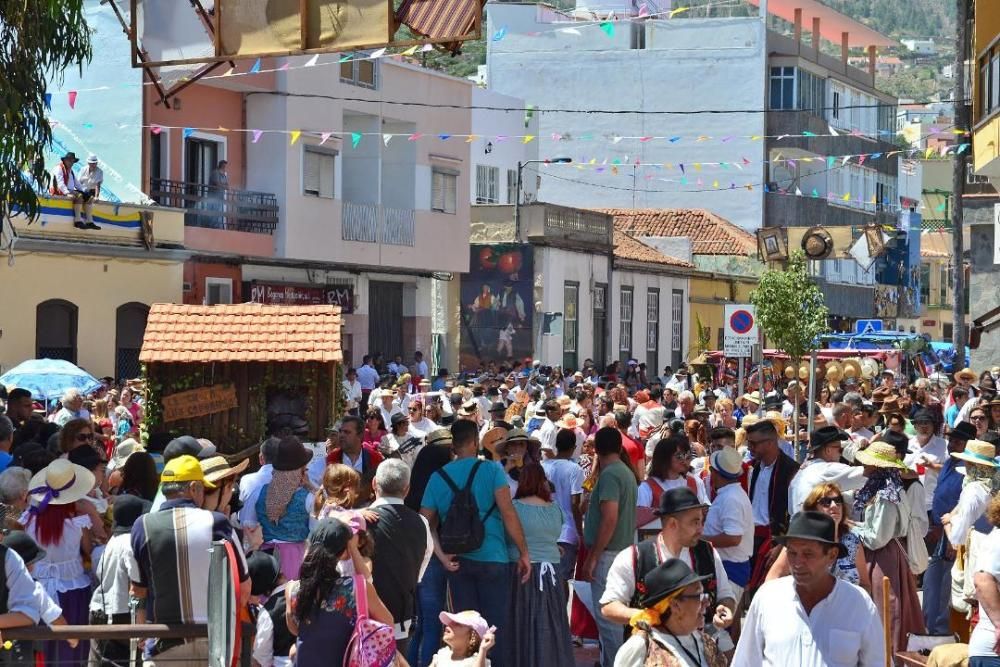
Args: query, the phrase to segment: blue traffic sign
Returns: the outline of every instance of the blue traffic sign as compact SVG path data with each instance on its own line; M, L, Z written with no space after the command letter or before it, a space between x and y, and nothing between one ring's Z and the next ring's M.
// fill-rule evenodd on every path
M855 322L855 334L869 334L881 332L883 329L883 320L879 319L862 319Z

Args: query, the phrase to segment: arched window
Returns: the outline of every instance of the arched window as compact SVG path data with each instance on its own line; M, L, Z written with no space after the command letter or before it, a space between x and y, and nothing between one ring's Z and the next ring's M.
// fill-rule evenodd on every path
M44 358L61 359L76 363L77 353L78 307L71 302L59 299L51 299L38 304L36 311L36 358Z
M139 355L145 331L148 315L150 309L148 305L136 302L129 302L118 307L116 313L116 379L130 379L139 377L141 369Z

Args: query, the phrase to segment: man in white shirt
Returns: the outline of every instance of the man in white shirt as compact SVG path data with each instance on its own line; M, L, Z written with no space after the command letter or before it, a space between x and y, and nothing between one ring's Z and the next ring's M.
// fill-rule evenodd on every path
M542 450L556 451L556 436L559 430L557 423L561 418L561 408L558 402L554 400L548 400L542 406L545 412L546 418L543 424L534 435L540 442Z
M807 461L793 479L789 495L789 513L793 514L802 510L803 503L816 485L824 483L836 483L844 492L860 489L866 481L863 466L849 466L840 462L845 442L849 438L845 432L833 426L826 426L815 430L810 435L811 459Z
M87 159L86 166L81 172L78 177L78 181L84 193L93 199L100 199L100 193L104 178L103 171L97 166L99 161L96 155L92 154Z
M754 525L750 500L740 483L743 472L742 457L734 447L725 447L720 451L713 452L709 458L710 482L716 494L705 519L704 538L716 548L733 589L735 601L738 605L744 588L749 581L751 574L750 559L753 553Z
M429 377L429 373L428 366L421 351L416 351L414 356L413 373L417 382L421 379Z
M352 367L348 369L343 385L345 399L347 412L352 415L359 416L359 409L363 400L363 389L361 384L358 380L358 371Z
M241 526L248 527L257 523L255 506L259 492L263 487L271 482L273 473L273 467L272 463L277 451L279 439L272 436L263 442L259 451L259 458L260 468L255 472L243 475L239 480L239 498L241 505L237 518Z
M864 590L832 575L831 570L838 558L846 555L846 548L838 543L834 519L820 512L802 512L793 516L786 534L776 538L785 548L792 574L766 583L758 590L749 608L731 667L784 667L792 664L798 667L881 667L886 660L880 620L876 607Z
M74 216L74 228L100 230L99 226L95 225L92 220L92 207L93 197L85 193L73 170L73 166L78 160L74 152L68 152L61 158L60 162L52 171L50 194L68 197L72 200L72 204ZM85 222L84 214L86 218L89 222Z
M543 461L542 465L548 480L553 487L556 502L563 511L563 526L558 540L561 556L559 567L564 581L568 581L574 578L574 574L580 538L582 534L582 516L581 504L583 485L585 475L582 467L572 459L576 449L576 439L568 431L557 434L555 457Z
M942 438L935 435L935 426L933 417L927 410L921 410L911 420L917 435L909 439L909 450L903 462L909 467L916 469L925 488L926 504L926 510L930 511L940 470L947 456L947 442Z
M362 406L368 405L368 398L371 393L379 383L379 373L375 370L371 364L371 355L364 355L362 365L357 371L358 380L361 385L363 393Z

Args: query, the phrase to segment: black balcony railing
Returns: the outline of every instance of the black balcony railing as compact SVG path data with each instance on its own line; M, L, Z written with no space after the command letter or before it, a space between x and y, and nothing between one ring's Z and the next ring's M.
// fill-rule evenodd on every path
M190 226L265 234L273 234L278 222L278 207L276 196L270 193L230 189L220 189L206 184L185 182L162 179L151 179L151 198L164 206L186 209L185 225Z

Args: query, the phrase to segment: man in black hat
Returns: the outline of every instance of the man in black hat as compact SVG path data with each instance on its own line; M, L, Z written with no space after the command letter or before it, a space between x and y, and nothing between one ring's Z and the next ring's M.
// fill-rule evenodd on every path
M836 524L832 518L820 512L801 512L792 517L785 535L776 537L777 543L784 544L792 575L771 581L760 587L749 608L731 667L756 667L760 665L843 665L876 666L884 664L885 652L879 615L875 605L864 590L834 576L831 571L838 558L845 556L848 550L839 542Z
M849 466L842 462L842 456L845 443L849 438L847 433L834 426L824 426L813 431L809 437L810 457L795 476L790 491L791 512L800 511L805 500L816 485L826 483L836 483L844 492L861 488L865 484L864 468L860 466Z
M92 205L93 195L84 192L79 183L72 167L78 160L74 152L67 152L61 159L59 164L53 169L50 193L54 195L59 195L71 198L74 215L74 226L79 229L87 229L100 230L99 226L85 220L92 220Z
M933 495L938 479L939 472L944 462L948 457L946 440L936 435L937 426L935 418L928 410L922 409L915 414L911 420L917 435L910 438L908 444L908 452L905 456L904 462L908 467L915 468L921 473L921 480L924 484L926 497L926 512L931 510Z
M932 496L930 516L930 527L927 538L930 556L927 569L923 576L923 591L922 608L927 629L930 634L947 634L949 630L949 609L951 590L951 571L955 558L955 553L943 531L942 516L952 511L958 504L965 476L958 471L961 461L949 455L964 452L967 441L976 439L976 427L969 422L960 420L947 435L947 456L938 473L936 486Z
M255 663L261 665L276 665L276 659L284 659L280 664L291 664L289 654L296 641L296 637L289 630L285 620L286 612L286 599L285 590L287 583L280 570L278 561L273 555L258 551L248 556L247 562L251 583L251 594L253 598L264 597L265 600L258 612L253 654Z
M660 564L672 558L692 563L695 572L706 577L705 588L711 597L706 613L706 628L726 629L732 624L735 600L728 576L718 553L702 536L704 525L704 509L709 506L701 502L695 493L685 486L671 489L661 495L659 507L655 512L661 519L661 531L655 537L620 551L608 571L606 587L599 600L602 616L609 621L626 626L634 615L640 611L637 583ZM719 632L720 648L724 651L732 648L731 640Z

